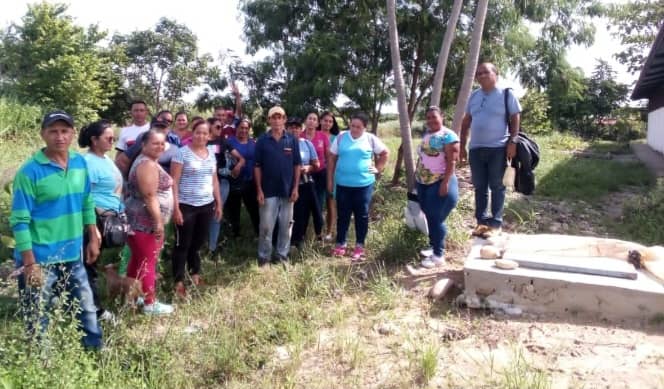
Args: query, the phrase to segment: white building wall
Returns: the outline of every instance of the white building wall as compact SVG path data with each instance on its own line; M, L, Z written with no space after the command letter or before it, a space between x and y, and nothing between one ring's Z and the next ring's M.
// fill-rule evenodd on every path
M664 153L664 107L648 113L647 136L647 142L650 147L655 150L661 153Z

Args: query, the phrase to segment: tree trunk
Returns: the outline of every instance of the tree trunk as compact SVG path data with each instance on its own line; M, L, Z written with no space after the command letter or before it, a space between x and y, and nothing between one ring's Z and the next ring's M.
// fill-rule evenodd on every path
M397 26L396 19L396 7L395 0L387 0L387 14L389 33L389 38L392 64L395 81L395 88L397 92L397 100L399 113L400 129L402 141L403 155L405 163L407 188L410 193L414 188L414 164L412 152L412 145L411 130L408 112L404 82L400 57Z
M474 25L468 57L465 68L462 84L458 95L452 127L452 128L458 135L460 132L462 120L464 116L467 103L471 93L472 85L474 79L479 57L482 35L488 7L488 0L478 0L476 12L473 24Z
M432 95L430 105L433 106L440 106L440 102L444 77L451 47L455 35L456 27L461 11L463 0L454 0L453 5L446 29L438 58L437 66L434 79Z
M412 77L410 91L410 97L409 95L407 110L409 118L409 122L412 124L414 117L416 109L417 91L417 87L420 79L421 67L423 60L424 55L423 50L423 39L419 39L417 46L412 72Z
M395 162L395 166L391 183L392 186L397 186L399 183L401 175L401 168L403 164L403 143L398 147L397 157Z

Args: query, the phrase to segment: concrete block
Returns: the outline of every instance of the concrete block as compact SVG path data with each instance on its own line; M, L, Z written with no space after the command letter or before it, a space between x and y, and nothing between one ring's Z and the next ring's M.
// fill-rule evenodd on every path
M502 270L496 267L494 261L481 259L479 253L481 246L486 243L481 239L476 239L464 265L465 290L462 298L468 305L502 309L506 311L513 310L542 314L570 314L614 321L637 319L642 320L650 319L658 314L664 314L664 286L648 273L642 270L637 270L637 276L635 280L592 275L530 269L521 267L511 270ZM510 235L506 247L506 257L510 252L510 246L519 247L519 256L527 255L528 251L525 247L532 247L533 257L537 257L536 251L541 251L547 244L547 236ZM565 247L565 239L551 234L551 247ZM569 241L577 245L584 240L579 237L570 237ZM547 255L555 255L555 249L547 251ZM598 238L589 238L596 246ZM578 257L578 250L573 254ZM563 253L559 258L566 258ZM528 244L537 241L535 245Z

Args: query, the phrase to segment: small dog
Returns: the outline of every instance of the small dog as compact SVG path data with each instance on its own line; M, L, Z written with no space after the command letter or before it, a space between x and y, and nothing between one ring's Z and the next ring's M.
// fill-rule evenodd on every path
M119 296L124 297L124 303L131 307L135 307L137 298L143 296L141 284L137 279L119 275L115 264L108 264L104 268L107 292L111 300L115 300Z

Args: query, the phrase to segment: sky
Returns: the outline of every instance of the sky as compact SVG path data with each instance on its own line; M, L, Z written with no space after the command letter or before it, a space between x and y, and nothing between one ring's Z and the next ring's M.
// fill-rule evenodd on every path
M134 31L153 28L161 17L171 18L188 26L199 38L199 51L210 53L217 59L220 54L230 50L250 62L252 57L245 54L245 43L242 38L242 20L239 8L239 0L187 0L183 1L127 0L64 0L60 2L70 5L66 13L73 17L77 24L85 26L96 23L112 35L115 31L124 34ZM623 66L617 63L612 56L620 47L606 30L606 22L599 20L596 26L595 44L591 47L573 47L569 50L568 60L571 64L582 68L587 75L591 74L597 58L607 59L617 72L619 81L630 85L639 76L628 74ZM19 22L27 10L27 5L36 1L14 0L4 4L0 19L0 27L5 28L12 22ZM523 92L517 82L507 76L505 80L500 81L500 85L513 87L518 95Z

